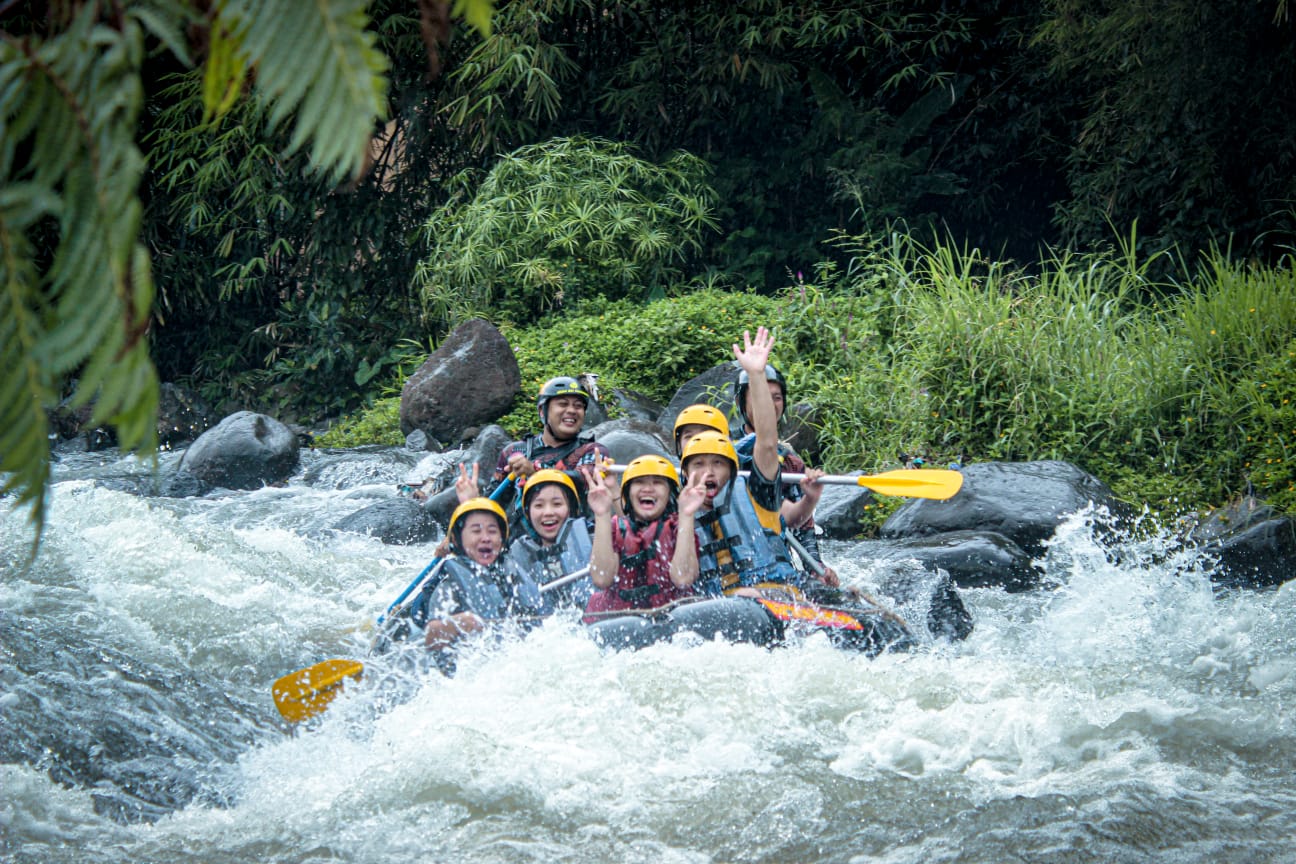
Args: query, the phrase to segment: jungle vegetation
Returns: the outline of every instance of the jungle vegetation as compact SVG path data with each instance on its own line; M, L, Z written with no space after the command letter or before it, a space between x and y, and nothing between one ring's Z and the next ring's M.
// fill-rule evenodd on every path
M1255 472L1285 457L1287 404L1268 399L1291 370L1291 254L1296 235L1296 34L1286 0L867 2L650 3L645 0L410 0L32 2L0 3L0 323L0 464L5 486L40 517L49 464L46 412L70 395L117 428L122 447L149 450L158 378L191 384L223 409L246 406L313 423L374 402L464 316L483 315L506 327L522 355L560 329L596 363L603 334L633 319L673 361L653 368L681 374L715 347L669 320L742 301L786 330L779 356L824 426L828 467L869 467L876 452L921 445L971 458L1073 458L1107 479L1209 502L1284 482ZM592 368L641 390L666 387L625 358ZM722 358L735 318L710 321Z

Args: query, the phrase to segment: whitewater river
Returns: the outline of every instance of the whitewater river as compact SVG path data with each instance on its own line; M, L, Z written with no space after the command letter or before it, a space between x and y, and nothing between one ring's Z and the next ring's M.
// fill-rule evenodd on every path
M392 690L373 678L344 695L314 728L291 735L273 707L269 685L278 676L329 657L364 657L367 626L428 561L430 547L395 547L327 530L339 517L392 494L415 454L387 449L304 454L302 469L286 487L182 500L141 497L120 489L146 483L147 467L115 456L69 456L58 464L46 538L29 568L30 534L23 517L0 500L0 860L8 862L813 862L1296 862L1296 591L1214 595L1207 580L1157 539L1122 542L1115 557L1096 544L1083 518L1063 526L1043 562L1058 589L1014 596L990 589L963 591L977 627L967 642L872 660L835 650L819 638L773 652L749 645L676 643L623 654L602 654L571 620L552 621L532 636L466 657L455 679L423 674ZM848 582L868 588L876 576L867 560L845 560L846 545L827 544L828 556Z

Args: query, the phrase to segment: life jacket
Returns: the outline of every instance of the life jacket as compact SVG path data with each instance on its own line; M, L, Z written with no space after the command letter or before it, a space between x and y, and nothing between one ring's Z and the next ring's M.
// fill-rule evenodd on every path
M498 462L496 476L502 479L507 471L506 466L508 458L514 453L522 453L526 459L540 468L550 468L568 473L575 483L583 516L593 518L587 504L584 480L578 470L578 466L595 463L600 452L606 455L607 449L596 443L592 432L583 432L575 438L552 447L544 443L542 434L530 434L521 440L505 447ZM500 502L508 510L510 533L519 528L522 516L522 490L526 477L517 477L510 489L505 492Z
M592 548L592 542L587 522L580 518L568 518L551 546L544 546L536 537L526 534L520 536L510 545L509 556L519 568L540 585L589 566ZM588 576L551 591L553 606L577 606L583 609L594 590L593 582Z
M778 511L759 511L749 493L746 478L736 474L715 498L713 508L695 515L695 530L699 543L700 586L702 593L715 596L738 587L750 586L764 582L800 584L802 576L792 565L786 544L781 537L782 523Z
M671 582L671 560L662 555L657 542L670 517L665 516L648 523L642 523L624 518L615 518L612 523L613 545L620 550L618 569L612 585L607 589L595 593L586 607L588 613L628 609L657 608L694 593L692 587L682 588Z
M754 459L755 433L748 433L732 443L738 457L740 470L749 471L753 469ZM792 473L805 473L805 463L790 445L779 441L777 449L782 470ZM793 502L799 501L805 493L798 483L786 483L781 486L784 499Z
M538 616L548 614L551 610L546 599L533 579L506 559L486 567L457 556L446 559L442 569L441 584L452 584L466 609L484 620L498 620L513 616Z

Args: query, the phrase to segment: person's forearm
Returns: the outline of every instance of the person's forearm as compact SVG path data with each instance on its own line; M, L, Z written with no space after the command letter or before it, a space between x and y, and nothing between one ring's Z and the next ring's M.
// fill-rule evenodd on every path
M672 556L670 576L673 584L680 587L690 587L697 579L700 569L697 553L697 546L694 534L694 520L691 515L681 514L678 520L677 534L674 552Z
M590 578L596 588L605 589L611 587L614 582L619 563L619 558L613 547L612 536L612 518L610 514L603 515L595 514L595 528L592 543L590 566Z

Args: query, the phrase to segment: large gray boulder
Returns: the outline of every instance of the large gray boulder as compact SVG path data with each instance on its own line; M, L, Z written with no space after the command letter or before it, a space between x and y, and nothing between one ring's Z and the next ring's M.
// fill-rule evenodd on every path
M241 410L226 417L214 427L201 434L185 452L177 469L178 474L187 475L200 481L194 489L204 486L234 489L255 489L267 485L286 481L298 467L300 451L299 437L288 426L267 415ZM168 484L171 490L181 488L183 483Z
M690 380L680 387L657 419L658 424L672 434L676 417L686 407L693 404L708 404L717 408L730 418L731 426L737 426L737 414L734 401L734 386L739 370L736 362L731 361L713 367Z
M1290 516L1279 516L1244 526L1231 533L1219 537L1204 546L1203 550L1216 561L1209 574L1213 583L1223 588L1266 588L1279 585L1296 577L1296 524Z
M421 543L440 537L440 528L432 514L418 502L410 498L398 497L376 502L338 520L333 527L339 531L361 534L375 537L385 544L398 545Z
M494 421L510 409L520 387L520 373L513 351L497 328L483 319L471 319L456 328L403 386L400 405L401 433L407 436L419 429L435 442L450 443L459 441L465 429Z
M861 522L866 508L874 498L871 491L859 486L835 485L825 485L814 513L815 525L821 528L826 536L833 539L850 539L859 535ZM848 476L860 476L862 472L851 472Z
M675 462L673 448L665 431L655 423L628 419L619 419L603 423L592 429L596 441L608 448L614 463L623 465L640 456L647 455L663 456Z
M988 462L969 465L961 469L966 481L959 493L947 501L916 500L904 505L889 518L880 530L882 539L923 537L954 531L989 531L1001 534L1033 557L1041 554L1045 543L1065 518L1091 505L1107 508L1113 516L1128 515L1129 508L1101 481L1072 464L1061 461L1035 461L1014 463Z
M635 390L624 388L612 388L611 393L623 416L630 419L655 422L661 415L665 407L651 398Z
M1031 557L1009 538L993 531L952 531L939 534L869 545L865 554L874 561L895 564L912 561L933 572L946 572L957 586L967 588L1000 587L1010 592L1026 591L1039 587L1045 574L1035 566Z

